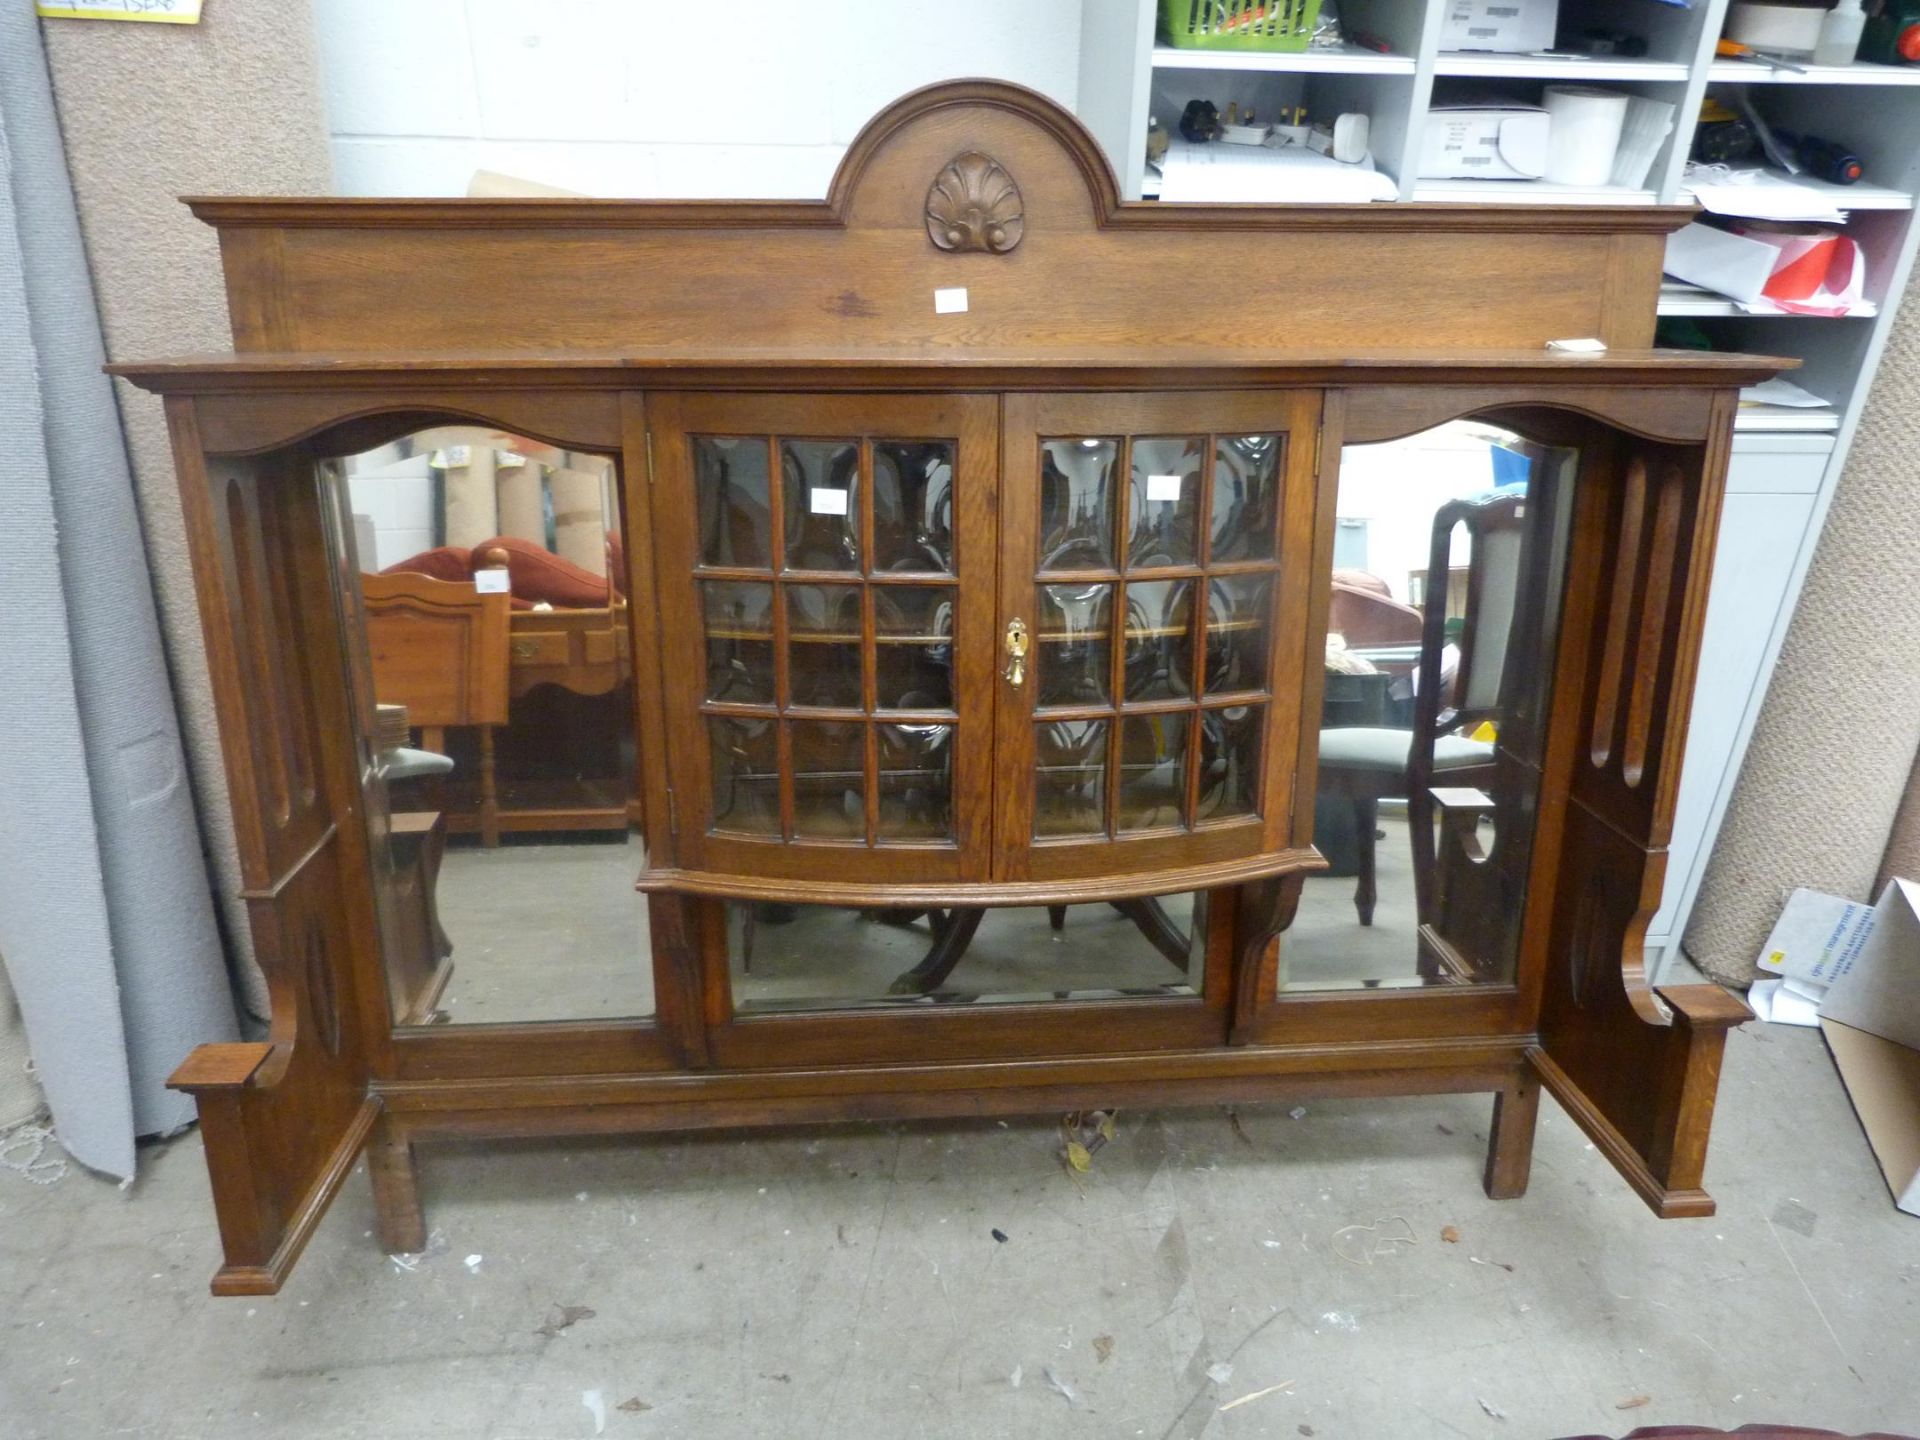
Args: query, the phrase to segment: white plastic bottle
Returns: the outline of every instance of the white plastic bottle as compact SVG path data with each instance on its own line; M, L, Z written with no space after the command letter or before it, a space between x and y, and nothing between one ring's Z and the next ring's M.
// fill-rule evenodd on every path
M1848 65L1854 62L1863 31L1865 20L1861 0L1835 0L1835 4L1823 20L1813 57L1817 65Z

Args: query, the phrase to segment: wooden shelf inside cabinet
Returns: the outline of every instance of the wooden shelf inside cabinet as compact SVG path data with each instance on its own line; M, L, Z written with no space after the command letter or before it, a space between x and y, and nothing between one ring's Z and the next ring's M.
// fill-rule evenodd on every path
M418 1147L457 1136L567 1135L1368 1095L1495 1095L1484 1188L1497 1199L1524 1193L1540 1089L1547 1087L1658 1215L1710 1214L1702 1177L1723 1036L1747 1011L1715 989L1650 990L1637 948L1664 859L1738 392L1792 361L1650 348L1664 241L1692 212L1642 204L1155 207L1126 201L1092 134L1048 98L979 79L913 92L856 136L822 202L217 200L196 206L218 229L238 354L115 367L164 397L218 705L255 950L271 973L273 1045L203 1048L174 1077L198 1102L225 1259L219 1294L276 1291L364 1149L386 1250L423 1249ZM350 565L353 460L440 427L470 425L602 461L620 505L601 550L626 595L628 668L595 736L632 761L633 824L604 913L548 865L514 888L542 909L470 946L438 893L438 848L401 874L374 742L379 658ZM1360 783L1328 743L1340 467L1346 450L1467 420L1507 430L1532 479L1457 523L1488 528L1500 591L1465 575L1458 690L1480 698L1488 652L1526 682L1474 711L1499 723L1446 785L1490 797L1500 839L1489 853L1468 805L1441 816L1446 847L1405 888L1396 974L1288 975L1313 874L1322 798L1367 808L1384 794L1419 797L1437 709ZM388 980L454 960L442 1008L461 1021L462 967L483 950L543 1007L510 1023L418 1026ZM645 962L652 1012L553 1013L584 934L612 993ZM490 675L499 650L467 622L443 674ZM502 712L480 697L445 723L473 729L484 781ZM1228 284L1235 260L1280 254L1303 283ZM1439 668L1452 583L1421 614L1420 664ZM585 749L557 727L540 758L564 774ZM966 315L929 317L926 293L964 283ZM1436 569L1447 574L1455 506L1435 513ZM1333 941L1334 964L1374 965L1358 935ZM1575 334L1607 343L1592 359L1545 350ZM1498 592L1499 646L1471 619ZM1371 904L1338 896L1343 924L1372 924Z
M1346 44L1330 48L1315 48L1293 53L1188 50L1165 46L1155 47L1151 58L1154 70L1196 70L1344 75L1413 75L1417 64L1412 56L1378 52L1358 45Z

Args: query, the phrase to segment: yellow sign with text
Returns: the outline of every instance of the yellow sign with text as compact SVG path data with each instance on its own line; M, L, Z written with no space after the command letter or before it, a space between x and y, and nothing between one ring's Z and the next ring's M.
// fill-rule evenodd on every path
M42 18L194 24L200 21L203 0L36 0L35 13Z

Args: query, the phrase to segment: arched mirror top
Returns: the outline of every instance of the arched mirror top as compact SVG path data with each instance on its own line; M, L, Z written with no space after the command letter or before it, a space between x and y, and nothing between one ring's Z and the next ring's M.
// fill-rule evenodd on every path
M390 388L363 390L328 387L303 392L253 391L202 396L195 403L192 422L205 455L227 457L257 456L299 445L317 457L345 456L369 450L422 430L444 425L470 425L512 433L562 449L617 453L622 442L620 397L612 391L501 389L470 385L462 387Z
M1710 392L1648 386L1383 386L1351 391L1343 423L1343 439L1350 444L1386 443L1420 434L1452 422L1472 420L1503 427L1541 443L1575 445L1593 434L1594 424L1651 441L1678 444L1702 443L1713 430L1714 405L1727 402Z

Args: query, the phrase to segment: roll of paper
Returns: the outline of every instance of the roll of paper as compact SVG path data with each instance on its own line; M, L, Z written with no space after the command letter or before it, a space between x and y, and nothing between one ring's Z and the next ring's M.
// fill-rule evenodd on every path
M1578 85L1549 85L1544 89L1543 104L1550 117L1549 154L1544 178L1553 184L1600 186L1609 183L1627 109L1628 97L1622 93Z

